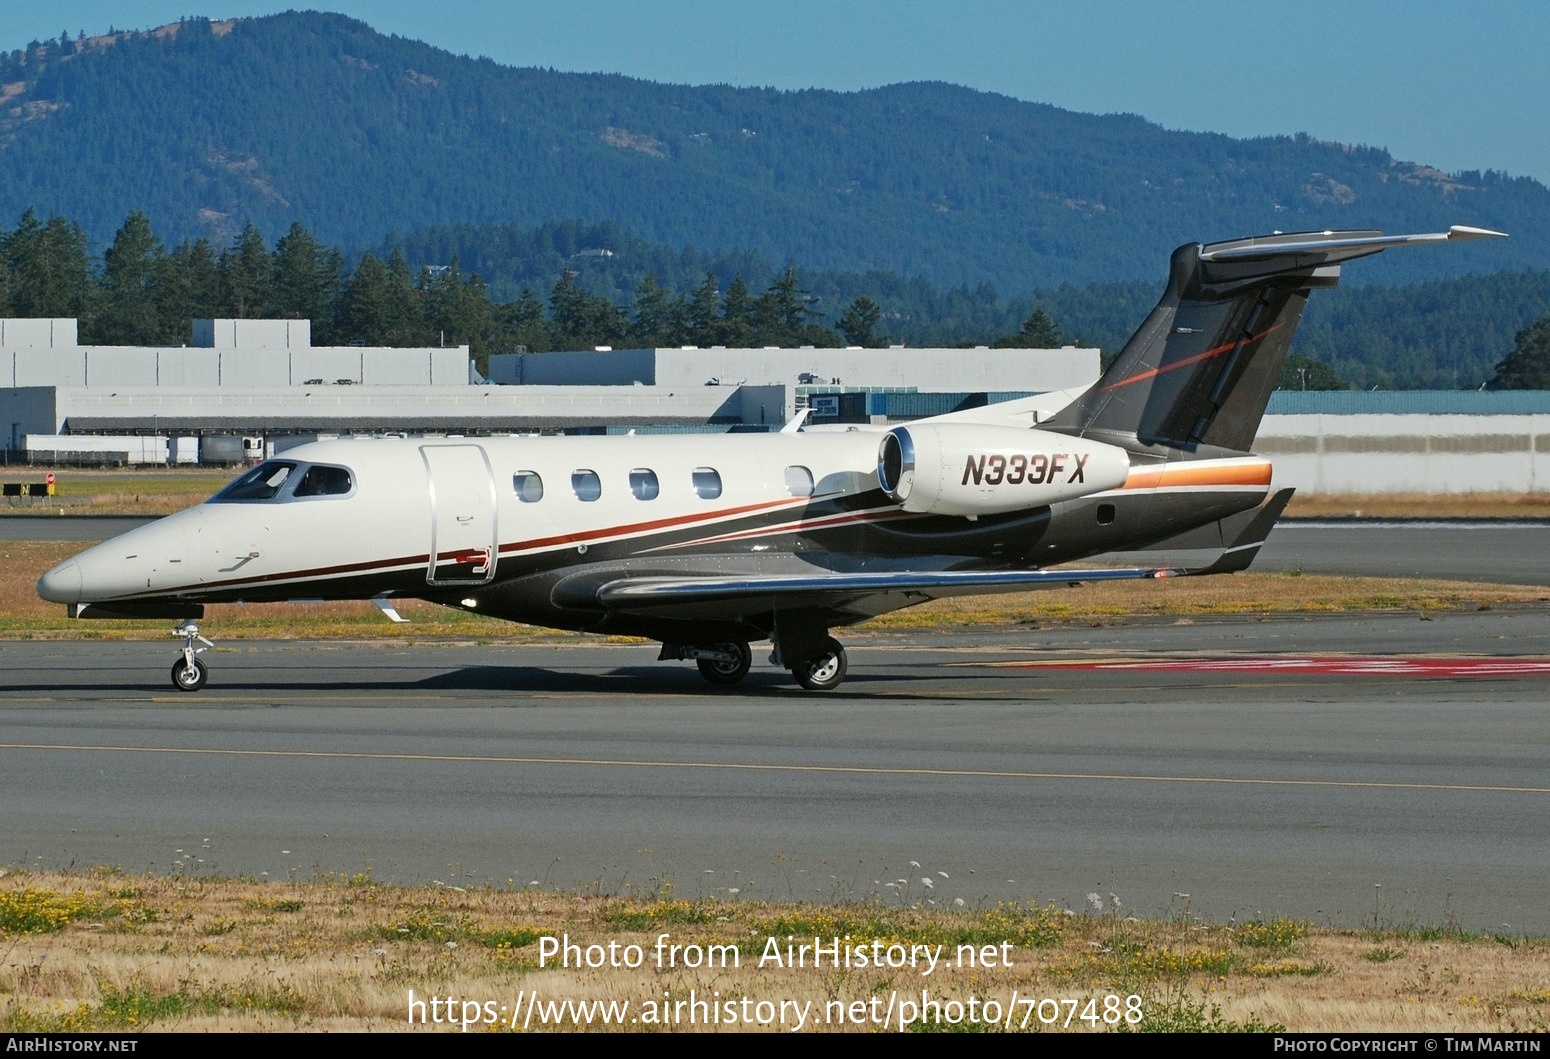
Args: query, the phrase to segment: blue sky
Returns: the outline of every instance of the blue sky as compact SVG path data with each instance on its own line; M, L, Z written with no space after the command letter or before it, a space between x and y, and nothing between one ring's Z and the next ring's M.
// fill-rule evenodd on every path
M620 73L658 81L851 90L910 80L942 80L1080 111L1136 113L1168 127L1246 136L1306 132L1321 139L1386 148L1398 158L1448 169L1496 169L1550 183L1549 91L1550 5L1527 0L1458 0L1151 3L1131 0L1091 3L985 0L925 3L914 0L770 0L754 6L715 0L411 0L336 0L319 6L359 17L377 29L511 65ZM296 6L255 0L222 0L224 8L198 7L193 0L57 0L53 4L0 0L0 48L67 33L153 27L193 13L219 18L265 14Z

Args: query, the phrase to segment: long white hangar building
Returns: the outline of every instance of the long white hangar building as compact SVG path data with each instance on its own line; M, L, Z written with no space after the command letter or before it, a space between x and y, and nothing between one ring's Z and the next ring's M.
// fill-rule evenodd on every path
M190 346L161 348L80 346L75 320L0 320L0 454L7 462L66 463L239 462L319 436L384 433L481 435L542 432L773 431L804 407L818 423L898 422L1034 393L1087 385L1100 373L1097 349L637 349L491 356L488 380L473 375L467 346L423 348L314 347L309 321L196 320ZM1255 448L1276 463L1276 482L1310 493L1383 493L1533 492L1550 490L1550 392L1280 392L1274 393Z
M218 450L218 462L232 462L323 435L425 433L476 435L545 432L774 430L809 404L816 422L860 422L912 418L1018 395L1086 384L1098 375L1098 350L884 349L641 349L494 356L488 380L473 374L467 346L415 349L312 346L309 321L196 320L190 346L162 348L80 346L75 320L0 320L0 448L34 462L191 462Z

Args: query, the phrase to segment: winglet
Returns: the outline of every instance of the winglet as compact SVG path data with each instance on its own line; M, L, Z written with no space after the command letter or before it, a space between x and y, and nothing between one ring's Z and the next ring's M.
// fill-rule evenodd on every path
M1223 551L1220 557L1208 567L1187 571L1191 575L1201 575L1239 572L1249 567L1274 526L1283 513L1295 490L1289 487L1280 490L1261 508L1253 519Z

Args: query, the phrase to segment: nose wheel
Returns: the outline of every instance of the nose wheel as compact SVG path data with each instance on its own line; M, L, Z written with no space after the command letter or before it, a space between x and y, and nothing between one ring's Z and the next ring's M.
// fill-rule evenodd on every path
M213 642L199 634L198 625L192 622L184 622L173 630L173 635L183 638L184 644L182 654L174 663L171 669L171 679L174 688L182 692L197 692L205 686L208 676L207 666L195 656L214 646ZM195 647L196 640L205 646Z
M202 689L207 681L208 671L204 663L196 658L190 663L180 657L172 666L171 675L173 686L179 691L192 692Z

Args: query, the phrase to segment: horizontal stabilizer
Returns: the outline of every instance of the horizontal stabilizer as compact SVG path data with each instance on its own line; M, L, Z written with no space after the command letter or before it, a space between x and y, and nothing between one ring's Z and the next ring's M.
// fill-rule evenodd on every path
M1265 504L1157 541L1135 550L1147 552L1204 551L1221 551L1234 547L1247 530L1260 519L1265 509ZM1274 505L1279 492L1269 502Z
M1261 237L1207 245L1199 255L1201 261L1248 261L1317 253L1326 263L1363 256L1392 247L1489 238L1505 238L1507 234L1486 229L1454 225L1447 232L1391 236L1382 234L1360 235L1330 232Z

